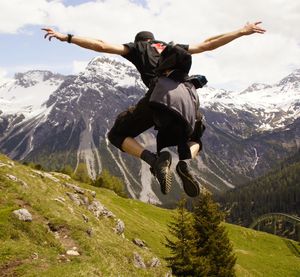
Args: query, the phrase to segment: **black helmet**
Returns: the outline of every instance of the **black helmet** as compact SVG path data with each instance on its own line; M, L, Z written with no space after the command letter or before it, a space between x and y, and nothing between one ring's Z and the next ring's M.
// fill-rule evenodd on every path
M148 39L154 40L154 36L152 32L146 31L142 31L136 34L134 42L143 41L147 40Z

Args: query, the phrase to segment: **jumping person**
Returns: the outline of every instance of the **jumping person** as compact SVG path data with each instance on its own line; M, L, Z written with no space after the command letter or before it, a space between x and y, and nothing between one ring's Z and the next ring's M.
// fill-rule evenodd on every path
M187 163L192 157L189 143L196 142L201 146L201 139L204 129L202 122L202 117L199 108L199 98L196 89L204 86L207 82L206 78L201 75L188 76L192 63L191 54L184 49L170 42L161 54L156 70L157 80L150 97L150 105L153 110L153 118L157 132L156 139L157 153L160 153L163 148L171 146L177 146L179 161L176 167L176 170L179 176L188 176L184 179L183 186L185 191L190 197L197 196L200 192L200 187L192 180L197 180L189 169Z
M120 55L134 64L139 72L144 83L149 89L145 96L133 107L124 112L119 114L113 126L108 135L110 142L122 151L141 159L150 165L151 171L156 177L160 184L162 193L166 194L170 191L171 181L171 155L167 150L157 154L151 152L143 147L140 143L134 138L154 125L153 109L149 106L149 101L157 79L156 68L160 55L165 48L167 44L161 41L155 40L154 36L151 32L145 31L139 32L135 37L134 42L123 44L112 44L97 39L81 37L76 35L67 34L63 34L50 28L42 28L46 33L44 37L50 39L55 38L63 42L72 43L84 48L100 52ZM240 37L257 33L262 34L266 31L260 27L261 22L256 22L252 23L248 23L241 29L209 38L198 44L190 45L177 44L177 46L182 48L191 54L196 54L216 49ZM176 170L183 183L184 189L187 194L192 197L197 196L199 192L199 184L191 170L189 164L189 159L179 160ZM188 144L190 152L187 158L195 158L201 148L201 144L200 137L202 132L199 129L202 124L196 124L194 132Z

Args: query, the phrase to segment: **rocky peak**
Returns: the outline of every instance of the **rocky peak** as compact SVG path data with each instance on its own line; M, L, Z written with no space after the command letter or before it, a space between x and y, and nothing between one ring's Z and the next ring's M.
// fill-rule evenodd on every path
M84 80L84 79L91 80L95 81L95 79L100 81L101 80L105 80L106 82L110 82L114 85L125 87L136 86L137 84L142 85L139 74L134 67L110 58L100 56L96 57L90 61L84 72L79 75L79 79Z
M253 84L243 91L241 94L250 92L257 91L269 88L271 88L271 85L260 83L253 83Z
M33 86L39 83L44 82L51 79L56 80L63 80L64 76L59 74L55 74L49 71L37 70L31 70L24 73L17 73L15 74L16 84L26 88L29 87Z
M295 70L290 74L281 80L278 84L279 86L283 86L287 84L291 84L291 83L295 85L295 82L297 86L295 87L299 88L300 86L300 69L297 69Z

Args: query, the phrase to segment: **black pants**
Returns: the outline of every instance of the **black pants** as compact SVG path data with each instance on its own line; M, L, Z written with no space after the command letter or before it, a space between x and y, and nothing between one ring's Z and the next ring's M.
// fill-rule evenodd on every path
M154 118L154 111L149 102L150 94L149 90L148 93L134 106L123 112L118 115L114 124L108 134L108 138L111 143L116 147L123 151L121 147L123 142L126 137L130 137L134 138L155 125ZM189 159L191 156L189 147L187 146L186 139L179 131L178 136L180 139L180 144L176 144L178 147L179 159ZM188 140L196 142L202 145L201 141L201 137L204 131L204 127L201 120L196 122L195 130ZM164 146L165 142L161 140L161 136L158 132L157 145L157 150L159 151L164 147L172 145L165 145ZM171 121L168 122L168 126L173 126L177 130L179 129L174 126L178 126L178 121L175 120L175 122Z
M166 147L171 146L177 146L178 155L180 160L190 159L192 158L190 150L188 143L192 141L198 143L200 146L201 151L202 145L201 138L205 129L204 125L202 123L202 116L197 116L197 121L196 121L194 130L191 135L188 126L187 128L188 123L183 120L179 115L169 110L156 108L154 115L154 120L157 131L158 129L157 138L157 152Z
M126 137L135 137L154 126L153 115L153 111L149 104L150 93L148 92L136 105L123 112L118 115L112 128L108 134L108 138L111 143L115 146L121 150L122 144Z

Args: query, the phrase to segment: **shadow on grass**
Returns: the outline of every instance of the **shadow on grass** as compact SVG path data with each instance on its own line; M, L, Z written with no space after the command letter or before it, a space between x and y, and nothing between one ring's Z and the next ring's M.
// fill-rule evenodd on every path
M284 242L290 250L295 256L300 258L300 253L299 248L294 244L297 243L290 240L284 239L283 240Z

